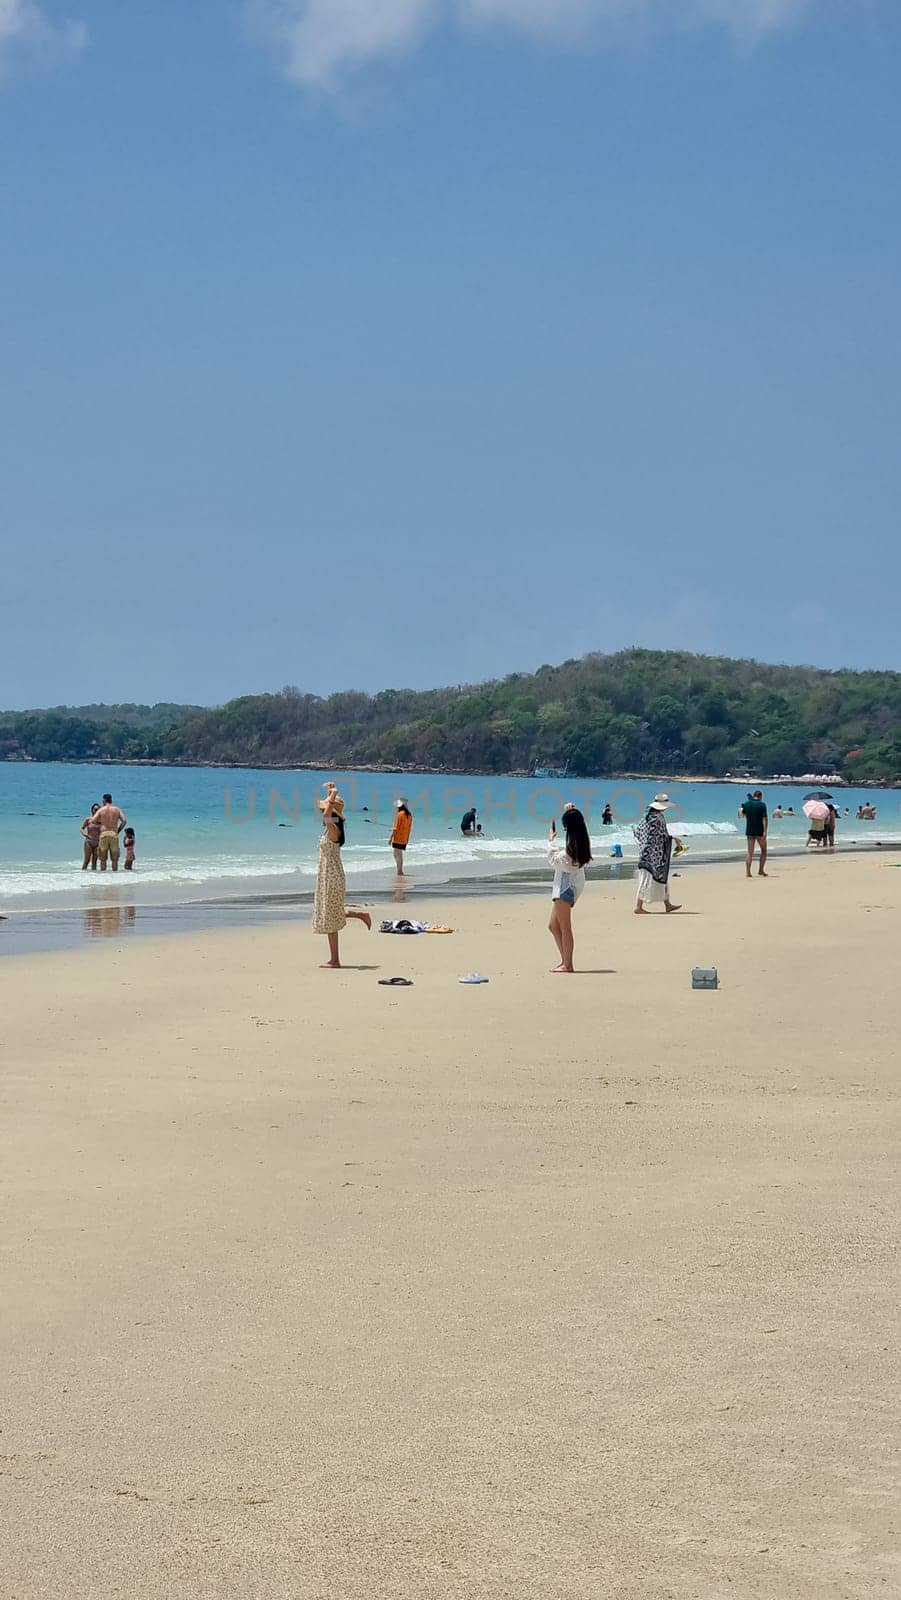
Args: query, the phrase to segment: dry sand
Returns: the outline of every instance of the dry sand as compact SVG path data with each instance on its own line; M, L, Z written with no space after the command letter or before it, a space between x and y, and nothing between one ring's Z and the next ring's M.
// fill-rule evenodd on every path
M684 915L632 917L630 883L591 886L576 912L578 976L555 978L543 899L488 899L435 908L460 930L452 937L390 938L349 926L344 955L373 967L320 973L323 946L305 926L108 944L70 953L2 962L3 1254L0 1590L3 1600L432 1600L864 1600L901 1594L897 1513L898 919L901 873L886 857L776 861L769 881L746 883L740 867L683 869ZM692 964L719 966L718 993L691 992ZM477 966L491 984L461 988L456 976ZM415 978L408 991L377 987L394 972Z

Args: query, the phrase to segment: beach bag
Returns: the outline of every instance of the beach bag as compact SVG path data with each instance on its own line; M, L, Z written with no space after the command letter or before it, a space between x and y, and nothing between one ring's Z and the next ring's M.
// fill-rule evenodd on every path
M715 967L708 968L694 967L691 972L693 989L718 989L718 973Z

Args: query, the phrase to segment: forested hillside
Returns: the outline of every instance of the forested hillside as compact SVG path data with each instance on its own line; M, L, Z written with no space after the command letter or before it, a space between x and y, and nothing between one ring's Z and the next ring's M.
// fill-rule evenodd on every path
M107 759L132 760L160 758L162 738L188 714L201 708L161 703L152 706L132 704L65 707L19 712L0 712L0 759L69 760Z
M267 695L240 698L213 710L170 707L98 707L0 715L0 758L81 759L86 757L151 758L190 763L222 762L249 765L313 763L340 768L359 764L498 772L568 764L571 771L588 776L623 771L674 771L715 776L747 768L759 773L841 770L847 778L892 781L901 778L901 673L822 670L636 649L608 656L597 654L486 684L426 691L340 692L324 698L291 688Z

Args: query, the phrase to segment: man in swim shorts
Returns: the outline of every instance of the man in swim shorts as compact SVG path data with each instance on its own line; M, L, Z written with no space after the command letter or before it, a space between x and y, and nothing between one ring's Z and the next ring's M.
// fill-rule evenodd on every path
M473 835L476 831L476 826L477 810L474 806L464 814L461 821L461 832L465 835Z
M123 811L113 803L111 794L107 793L103 795L103 804L95 814L94 821L100 825L99 846L100 871L106 871L108 857L114 872L118 871L119 853L119 835L126 826L127 820Z
M747 847L746 864L746 874L749 879L752 875L752 866L755 848L759 848L760 856L758 876L766 876L768 813L761 791L757 790L750 794L740 808L740 814L745 818Z

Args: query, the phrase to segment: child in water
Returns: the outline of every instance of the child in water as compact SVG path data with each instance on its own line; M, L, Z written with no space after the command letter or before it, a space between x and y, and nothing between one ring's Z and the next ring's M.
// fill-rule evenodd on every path
M135 859L135 829L128 827L124 830L123 837L123 843L125 852L124 865L124 870L128 871L132 870Z

